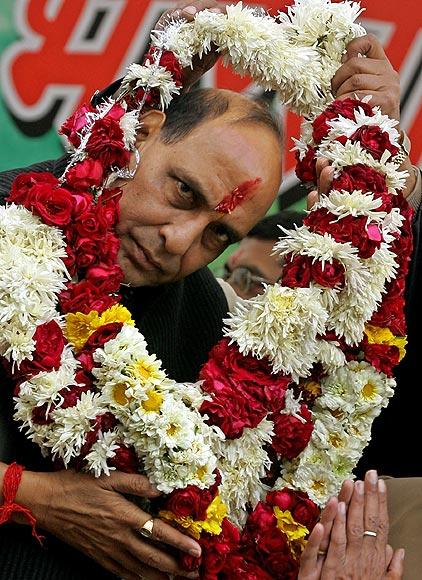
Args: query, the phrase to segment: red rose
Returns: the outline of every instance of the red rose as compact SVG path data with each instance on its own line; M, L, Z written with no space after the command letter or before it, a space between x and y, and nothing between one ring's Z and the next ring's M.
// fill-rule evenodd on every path
M123 139L123 132L118 122L109 116L96 121L86 145L86 152L94 159L98 159L102 164L105 169L116 168L121 168L128 165L130 158L130 153L125 147Z
M361 163L343 168L339 176L333 179L332 185L332 189L339 190L343 190L351 192L355 190L360 190L364 192L370 192L382 194L387 194L387 186L385 176L380 172L372 168ZM380 207L380 212L384 209Z
M76 273L76 260L74 252L71 246L67 244L66 249L66 256L62 258L67 270L71 277L73 277Z
M94 211L94 205L93 198L91 194L86 192L74 192L72 198L73 196L73 204L74 204L72 217L76 220L80 219L80 215L89 215L90 211Z
M345 281L345 270L342 264L337 259L332 259L332 263L328 262L323 263L321 260L317 260L311 264L311 272L313 281L323 287L332 288L340 288L344 287Z
M103 168L99 160L87 158L71 167L66 174L66 182L73 188L77 190L86 190L92 187L98 187L101 185L103 178Z
M124 276L120 266L116 265L109 265L100 263L96 266L89 268L86 274L86 279L96 285L100 285L105 292L109 293L116 292L119 288Z
M30 207L31 211L40 217L45 224L61 227L69 223L71 218L73 207L73 202L71 193L63 187L53 188L49 185L44 185L33 189L30 201Z
M115 265L117 261L118 253L120 246L120 241L115 235L111 234L107 234L105 238L101 244L99 250L100 252L99 257L102 262L108 265Z
M305 256L297 255L293 257L292 254L287 254L285 258L283 265L281 284L290 288L301 287L309 287L311 279L311 266L309 259Z
M218 575L222 570L226 562L228 555L237 549L240 537L238 530L225 518L222 523L222 532L218 536L204 533L199 541L202 550L201 577L205 580L218 580Z
M198 521L204 521L206 518L206 510L216 496L217 489L204 489L202 490L192 484L183 489L176 490L170 494L166 500L165 509L170 511L178 517L185 517L189 516Z
M66 136L68 140L75 148L79 147L81 139L80 134L83 128L87 123L88 120L87 113L92 113L97 110L89 104L84 104L76 110L65 122L60 129L60 133Z
M350 138L350 142L360 142L363 148L367 150L375 159L379 160L386 149L390 152L392 156L397 154L399 149L391 143L387 132L383 131L377 126L360 126Z
M309 146L305 155L301 160L298 151L296 151L296 166L295 171L297 176L299 180L306 183L309 182L316 183L317 179L316 172L316 159L315 150L313 147Z
M115 456L109 459L109 465L116 468L116 469L125 473L139 473L139 462L135 452L132 447L128 447L124 445L119 445L118 449L115 452Z
M114 228L117 224L119 220L120 214L120 209L119 204L122 194L122 190L119 188L112 189L108 189L104 190L99 202L98 209L99 214L102 221L104 221L109 229Z
M287 488L283 488L282 490L274 491L268 493L266 499L267 504L273 507L276 506L282 511L290 511L295 521L305 526L311 531L319 519L320 511L317 505L304 493Z
M348 98L343 100L337 100L330 104L313 122L313 139L318 145L328 134L329 130L328 121L336 118L340 116L350 119L355 119L355 111L359 108L363 109L366 115L373 116L373 112L371 106L359 100Z
M389 377L393 377L393 370L396 365L398 365L400 356L400 352L397 346L382 344L364 344L363 347L364 356L365 360L380 372L384 373Z
M93 265L97 263L98 257L98 241L87 237L82 237L77 240L75 245L77 270L84 270Z
M94 351L99 348L103 347L105 343L115 338L120 332L123 326L122 322L113 322L104 325L100 327L90 336L85 344L84 349L89 349Z
M67 289L60 293L59 297L60 305L62 312L66 313L70 312L74 313L79 312L87 314L92 310L96 310L101 314L102 312L118 302L119 297L115 296L109 296L106 287L98 286L87 280L83 280L78 283L67 283Z
M310 439L313 429L313 424L311 420L311 414L306 405L302 404L300 410L300 414L307 422L303 422L292 415L285 413L280 413L271 417L274 423L274 436L270 445L278 455L279 454L282 458L291 460L299 455L306 447Z
M59 391L59 395L62 397L63 401L59 408L65 409L68 408L73 407L77 404L81 397L82 393L89 392L91 386L83 385L80 386L74 385L73 386L64 388Z
M65 338L61 329L55 320L37 326L34 336L35 345L36 345L32 360L27 359L23 361L18 372L19 375L26 374L32 376L42 371L47 371L58 370L61 363L61 357L65 342Z
M107 228L107 224L104 220L103 217L96 207L92 207L75 218L73 226L76 233L81 237L87 237L92 239L101 240L105 235Z
M33 172L19 174L12 183L10 194L7 200L8 202L23 205L29 209L28 197L29 199L34 187L45 185L50 186L51 189L58 185L58 179L50 173L46 172L41 172L39 173Z

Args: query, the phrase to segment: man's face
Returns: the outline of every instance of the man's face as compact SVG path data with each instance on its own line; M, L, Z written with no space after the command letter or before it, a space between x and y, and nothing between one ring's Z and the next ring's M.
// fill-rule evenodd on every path
M223 116L216 120L202 123L186 137L174 144L165 144L160 139L160 131L150 132L140 147L141 163L134 180L121 184L123 193L120 205L120 220L117 230L121 243L118 260L125 274L125 282L135 286L153 286L179 280L215 259L229 244L243 237L266 212L277 193L280 181L280 147L276 138L267 128L256 125L230 124ZM243 183L260 179L258 184L234 210L231 214L220 214L214 209L225 197Z
M282 271L282 267L278 256L271 255L276 240L264 240L252 237L246 237L240 244L238 248L229 258L225 267L227 271L225 277L238 295L242 298L250 298L259 294L263 291L263 282L274 284L280 276Z

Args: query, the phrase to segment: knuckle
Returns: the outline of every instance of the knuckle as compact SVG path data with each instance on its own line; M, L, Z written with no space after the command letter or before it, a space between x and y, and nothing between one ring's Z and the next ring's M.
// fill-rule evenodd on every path
M361 538L363 535L364 530L363 529L361 526L357 525L352 525L350 529L350 533L353 537L357 538Z

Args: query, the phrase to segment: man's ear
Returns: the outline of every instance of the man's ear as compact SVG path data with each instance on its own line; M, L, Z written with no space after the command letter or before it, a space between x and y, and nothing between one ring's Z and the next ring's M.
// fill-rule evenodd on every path
M159 110L152 109L141 115L139 122L139 128L137 133L137 137L136 146L138 147L142 144L153 137L155 137L165 123L166 117L165 113Z

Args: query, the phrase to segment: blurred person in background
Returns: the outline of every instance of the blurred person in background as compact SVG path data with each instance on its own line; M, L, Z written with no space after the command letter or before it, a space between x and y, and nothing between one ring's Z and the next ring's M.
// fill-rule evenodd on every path
M263 292L263 284L273 284L280 278L282 270L282 263L279 257L272 254L273 247L280 237L285 235L280 226L289 230L301 225L304 213L288 210L284 210L264 218L256 225L240 243L238 247L230 256L224 266L224 272L223 279L229 283L239 297L247 299Z

